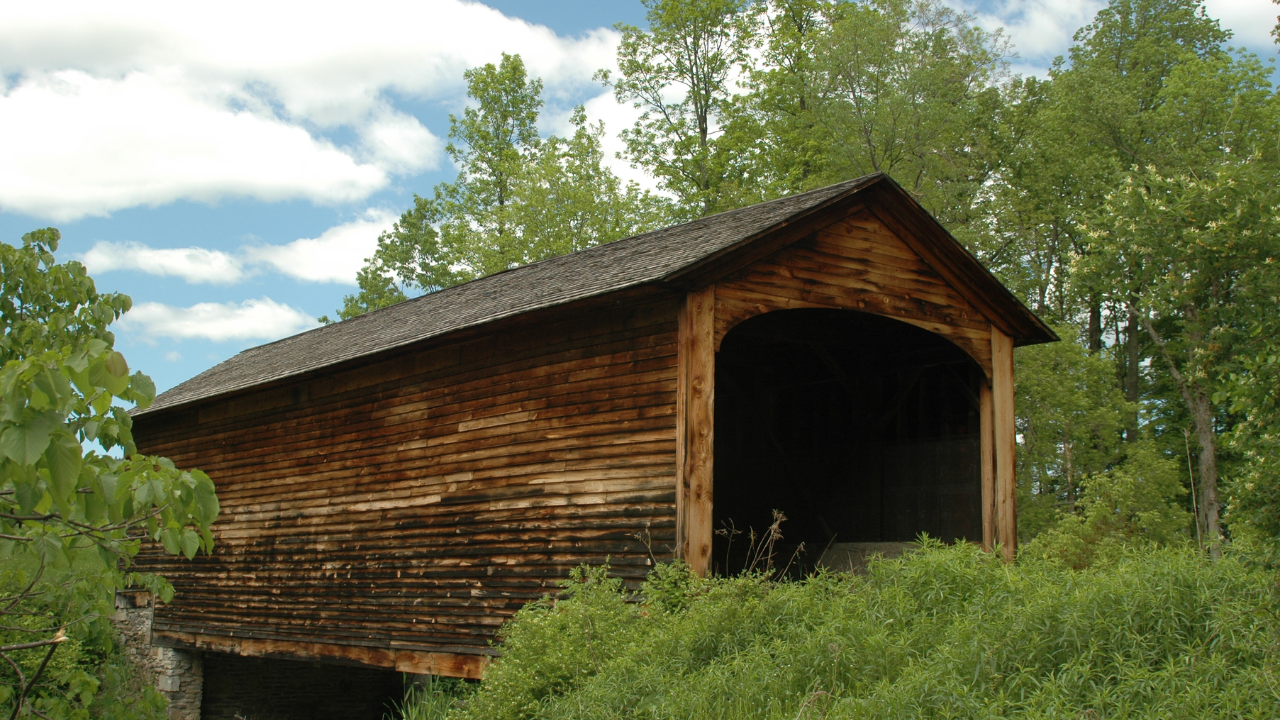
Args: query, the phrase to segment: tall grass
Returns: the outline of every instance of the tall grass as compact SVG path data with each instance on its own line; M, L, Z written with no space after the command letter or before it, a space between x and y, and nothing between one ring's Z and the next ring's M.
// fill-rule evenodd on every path
M704 582L679 565L659 567L645 586L643 602L631 602L602 569L579 569L567 584L565 598L527 606L504 630L503 655L465 702L436 703L434 713L411 717L487 720L538 718L603 718L778 719L1051 717L1090 718L1280 718L1280 626L1274 598L1274 577L1231 556L1214 563L1187 549L1114 548L1085 570L1073 570L1056 560L1023 556L1012 566L964 544L948 546L926 541L922 550L898 560L872 562L867 576L822 574L803 581L775 583L757 575Z

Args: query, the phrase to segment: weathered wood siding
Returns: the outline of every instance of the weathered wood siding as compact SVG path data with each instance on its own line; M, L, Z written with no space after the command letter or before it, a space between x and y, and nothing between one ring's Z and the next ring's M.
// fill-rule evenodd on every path
M975 359L989 377L991 372L991 327L989 321L869 211L862 211L721 280L716 287L715 341L717 349L727 331L742 320L773 310L804 308L837 308L857 310L897 318L948 338Z
M669 556L674 543L676 339L680 297L539 318L499 333L455 342L201 407L197 412L143 416L136 425L143 452L168 456L181 466L203 468L215 481L224 512L215 525L216 551L189 564L151 555L144 566L169 578L177 589L174 602L157 610L154 628L158 642L226 649L247 654L315 656L420 671L458 655L484 654L498 626L523 604L551 592L576 564L609 562L624 577L641 579L654 556ZM447 674L475 675L471 666Z

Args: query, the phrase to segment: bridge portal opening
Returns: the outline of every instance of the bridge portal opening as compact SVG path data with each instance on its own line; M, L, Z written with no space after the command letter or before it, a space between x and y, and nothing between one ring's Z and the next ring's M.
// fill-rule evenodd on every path
M760 538L773 523L775 509L785 516L774 551L774 565L795 577L821 564L855 571L869 553L897 554L924 533L945 541L982 540L979 393L982 371L968 355L944 338L904 322L855 311L806 309L771 312L744 321L729 331L716 355L712 570L719 574L739 573L751 563L750 532Z

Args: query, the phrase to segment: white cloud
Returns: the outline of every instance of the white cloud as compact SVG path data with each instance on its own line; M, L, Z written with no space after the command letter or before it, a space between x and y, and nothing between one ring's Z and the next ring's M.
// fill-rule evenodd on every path
M236 303L200 303L184 308L153 302L138 303L117 324L122 331L141 334L144 338L201 339L216 341L237 340L275 340L319 325L314 317L294 307L276 302L267 297Z
M265 267L299 280L356 285L356 272L375 251L379 235L390 228L399 216L395 213L382 209L368 209L356 220L329 228L315 238L302 238L283 245L256 245L242 247L237 255L200 247L172 248L153 248L137 242L99 242L79 258L93 274L122 270L161 276L177 276L190 283L234 284Z
M1206 11L1209 16L1218 19L1224 28L1232 29L1234 35L1230 44L1237 47L1242 46L1264 58L1276 56L1277 48L1274 39L1270 34L1277 23L1277 16L1280 12L1280 7L1266 0L1205 0Z
M1106 0L958 0L957 5L976 15L979 25L989 30L1004 28L1019 56L1013 65L1013 71L1020 74L1045 76L1053 59L1068 52L1076 31L1093 20L1097 13L1107 5ZM1276 48L1269 33L1276 23L1279 8L1267 0L1205 0L1207 14L1235 34L1231 45L1247 47L1264 58L1276 54Z
M617 157L626 147L618 135L621 131L632 127L642 112L631 105L616 102L612 90L593 97L583 105L589 122L593 123L603 121L605 129L601 144L606 164L624 183L634 181L642 187L652 190L658 188L655 179L644 171L634 167L627 160ZM573 130L570 121L571 113L567 112L555 119L555 126L553 132L563 135L569 134Z
M1019 56L1012 69L1017 73L1025 75L1045 75L1053 59L1059 55L1065 55L1072 43L1072 38L1077 29L1088 23L1107 3L1103 0L997 0L986 2L970 0L958 4L975 15L980 26L993 31L1002 27Z
M498 60L502 51L521 54L533 75L543 77L553 105L590 87L593 70L613 64L618 33L603 29L570 39L466 0L380 0L299 11L295 3L240 0L220 4L216 13L189 3L145 2L110 5L85 0L68 3L4 3L0 9L0 134L18 140L0 145L0 207L62 220L183 198L207 201L234 196L338 202L357 200L386 185L389 176L432 168L440 159L440 140L394 102L402 100L454 103L463 95L463 69ZM337 146L326 138L347 138L348 145Z
M96 79L80 71L65 71L26 80L0 98L0 134L23 141L0 143L0 208L64 221L142 204L156 205L182 198L212 200L226 196L251 196L267 200L302 198L323 202L359 200L387 184L386 171L370 163L358 164L351 156L283 121L249 112L221 109L144 74L134 73L119 79Z
M389 110L378 115L362 128L365 155L377 166L398 173L411 173L435 167L443 147L439 139L434 135L413 116Z
M136 242L115 243L111 242L98 242L80 258L92 275L115 270L133 270L161 276L178 276L190 283L211 283L226 284L238 282L243 278L244 272L240 260L225 252L196 247L156 249Z
M246 248L244 252L249 261L269 265L284 274L307 281L355 284L356 273L376 249L378 236L395 222L399 215L388 211L369 210L362 219L330 228L316 238L299 239L284 245L271 245Z

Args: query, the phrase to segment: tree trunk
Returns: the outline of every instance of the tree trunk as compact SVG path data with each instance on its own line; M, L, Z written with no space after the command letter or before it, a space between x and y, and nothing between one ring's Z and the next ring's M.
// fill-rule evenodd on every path
M1183 389L1184 383L1180 381L1179 386L1192 413L1200 449L1198 463L1202 488L1201 511L1203 525L1209 538L1210 551L1215 559L1221 555L1221 532L1218 493L1218 471L1216 465L1216 443L1213 422L1213 411L1209 398L1197 388L1191 387Z
M1102 327L1101 304L1095 297L1090 300L1088 327L1087 329L1088 349L1091 354L1097 354L1102 348Z
M1137 440L1138 422L1138 411L1136 405L1139 398L1139 372L1140 354L1139 335L1140 331L1139 318L1131 303L1130 305L1126 333L1126 363L1125 396L1127 401L1134 404L1134 408L1127 421L1125 435L1126 441L1133 442Z
M1165 360L1192 417L1199 445L1199 466L1201 486L1201 516L1208 539L1211 555L1216 559L1221 556L1221 542L1222 538L1218 492L1218 472L1216 462L1216 444L1213 410L1209 395L1199 386L1191 384L1175 363L1164 342L1148 316L1142 315L1140 318L1145 325L1148 334ZM1135 306L1129 304L1130 319L1139 317Z

